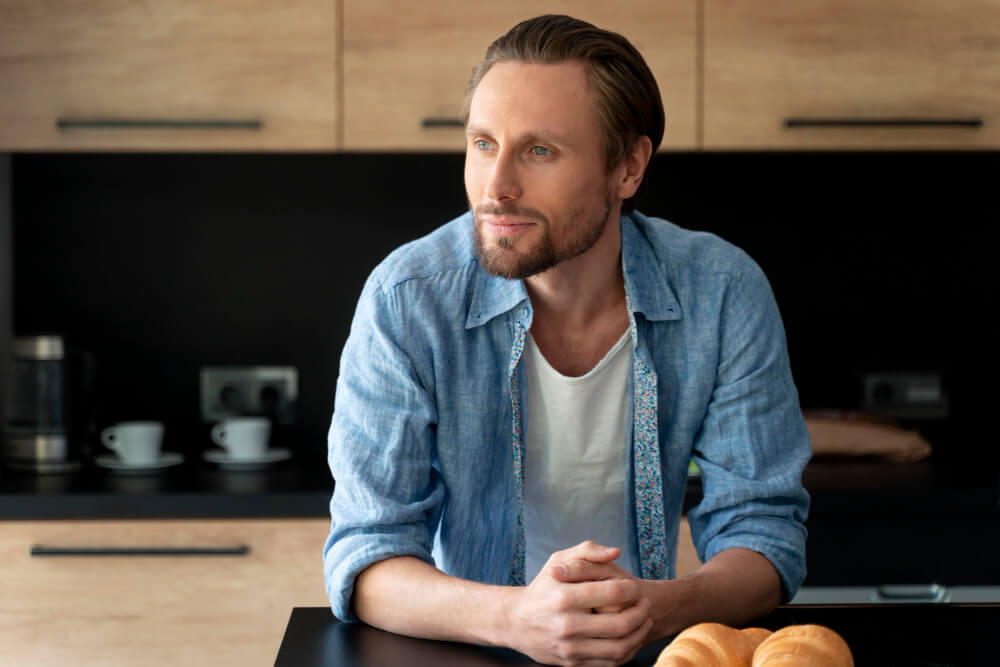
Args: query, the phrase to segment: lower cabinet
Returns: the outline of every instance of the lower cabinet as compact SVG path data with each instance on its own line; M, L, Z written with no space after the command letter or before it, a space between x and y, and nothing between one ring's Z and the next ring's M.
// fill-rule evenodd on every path
M933 513L919 507L907 512L878 512L873 501L871 510L817 511L807 521L807 576L792 604L865 604L944 603L963 604L1000 602L1000 570L996 565L1000 556L1000 517L984 503L977 511L945 510L947 501L942 501L942 509Z
M293 606L327 606L328 602L323 583L322 548L330 527L328 519L223 520L75 521L9 521L0 523L0 559L3 575L0 587L0 665L175 665L196 664L253 666L272 665Z
M0 665L165 665L210 664L214 667L272 665L293 606L328 606L323 580L322 547L330 528L328 519L226 520L162 520L0 521L0 558L3 576L0 585ZM678 577L693 572L699 565L686 518L681 522L677 563Z

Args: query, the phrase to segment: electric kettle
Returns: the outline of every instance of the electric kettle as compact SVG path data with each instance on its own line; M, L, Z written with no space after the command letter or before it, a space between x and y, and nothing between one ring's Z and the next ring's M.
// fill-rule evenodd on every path
M89 426L88 409L93 379L93 364L88 354L67 344L63 336L57 335L15 337L12 342L10 370L7 391L6 419L0 451L4 466L10 469L41 473L69 472L80 468L83 448Z

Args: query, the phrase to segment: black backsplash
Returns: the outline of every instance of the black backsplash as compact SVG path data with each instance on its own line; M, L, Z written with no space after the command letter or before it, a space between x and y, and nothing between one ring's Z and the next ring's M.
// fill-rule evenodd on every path
M440 225L465 210L461 154L15 154L12 159L14 246L14 329L18 334L63 331L95 354L98 367L98 426L129 418L160 418L168 423L168 449L202 449L206 426L199 420L198 373L202 365L293 365L300 371L299 423L283 435L304 453L323 454L340 353L366 273L391 249ZM656 156L640 209L687 227L713 231L747 250L768 273L785 321L793 369L804 408L859 408L863 374L874 371L916 371L942 373L951 401L950 419L917 424L935 445L938 459L972 455L998 460L990 416L995 395L997 327L990 316L1000 302L994 270L998 218L992 197L1000 167L1000 153L670 153Z

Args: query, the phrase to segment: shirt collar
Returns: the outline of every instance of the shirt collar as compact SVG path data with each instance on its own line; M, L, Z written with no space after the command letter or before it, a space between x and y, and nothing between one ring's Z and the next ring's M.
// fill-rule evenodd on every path
M621 217L623 271L629 306L633 313L641 313L649 320L674 320L682 318L679 303L660 266L659 261L649 241L638 225L649 223L641 213L634 212ZM469 329L482 325L499 315L509 312L528 300L528 295L523 281L506 279L491 275L477 264L474 287L465 327Z
M465 326L469 329L485 324L497 316L509 312L528 299L526 288L522 280L512 280L498 277L490 274L477 263L473 292Z
M622 234L622 259L626 293L632 313L642 313L646 319L654 321L665 320L679 320L682 316L679 302L661 266L662 258L658 257L644 230L654 223L636 210L630 214L622 216L621 228Z

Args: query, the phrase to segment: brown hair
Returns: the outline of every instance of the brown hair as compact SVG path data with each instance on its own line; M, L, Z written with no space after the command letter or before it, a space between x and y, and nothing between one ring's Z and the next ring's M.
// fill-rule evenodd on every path
M600 126L607 170L612 170L630 153L639 137L648 136L654 153L662 140L664 128L664 110L656 81L641 55L628 40L619 34L600 29L589 23L565 15L544 15L520 22L489 46L483 60L474 67L472 76L466 87L462 111L463 122L467 124L472 97L479 83L492 66L499 62L521 62L543 64L557 64L569 61L584 62L588 67L588 80ZM625 214L632 211L645 183L645 175L635 196L624 201L622 209Z

